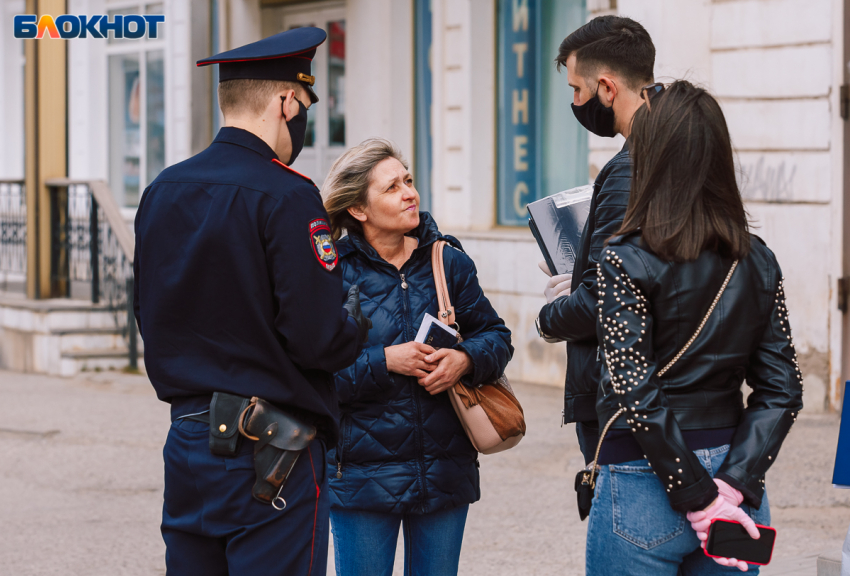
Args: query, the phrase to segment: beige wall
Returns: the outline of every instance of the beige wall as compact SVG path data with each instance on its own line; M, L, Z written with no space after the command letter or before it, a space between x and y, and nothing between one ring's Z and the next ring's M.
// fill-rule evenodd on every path
M350 147L369 137L383 137L391 140L399 146L408 160L412 162L414 157L414 92L412 0L349 0L346 4L346 141Z

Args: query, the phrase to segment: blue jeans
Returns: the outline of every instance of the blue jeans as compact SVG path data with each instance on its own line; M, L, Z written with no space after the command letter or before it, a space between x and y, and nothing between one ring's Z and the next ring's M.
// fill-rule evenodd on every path
M588 527L586 554L586 576L617 574L650 575L655 576L741 574L737 568L721 566L705 555L694 532L684 514L674 511L670 506L665 489L645 459L620 464L602 466L597 480ZM728 454L729 444L718 448L699 450L694 452L711 476L717 472ZM742 508L757 524L768 525L771 520L766 493L758 511L743 503ZM748 574L757 575L759 566L750 564Z
M457 574L464 529L469 506L465 505L454 509L426 514L398 514L332 509L330 514L335 552L335 567L338 576L392 576L399 526L403 527L405 550L404 576L453 576Z

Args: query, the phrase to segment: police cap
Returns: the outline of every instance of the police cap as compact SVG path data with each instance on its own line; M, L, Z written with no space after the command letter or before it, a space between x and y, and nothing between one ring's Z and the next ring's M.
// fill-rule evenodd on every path
M316 78L311 75L311 65L317 47L325 41L327 35L324 30L313 27L301 27L279 33L250 44L197 61L197 67L219 63L219 82L234 79L253 79L301 82L309 94L312 103L318 102L318 98L312 89Z

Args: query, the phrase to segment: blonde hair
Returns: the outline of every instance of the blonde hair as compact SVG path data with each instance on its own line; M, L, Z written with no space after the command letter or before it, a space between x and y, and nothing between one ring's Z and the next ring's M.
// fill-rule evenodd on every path
M258 116L263 114L272 98L279 92L293 90L298 94L304 89L298 82L255 79L232 79L221 82L218 87L218 97L220 109L224 115L249 113Z
M348 208L367 206L368 190L373 169L382 161L389 158L395 158L408 170L408 165L398 148L390 141L380 138L370 138L351 148L335 161L323 185L322 193L325 198L324 204L329 216L333 240L337 240L343 235L343 231L352 232L362 235L362 225L349 213Z

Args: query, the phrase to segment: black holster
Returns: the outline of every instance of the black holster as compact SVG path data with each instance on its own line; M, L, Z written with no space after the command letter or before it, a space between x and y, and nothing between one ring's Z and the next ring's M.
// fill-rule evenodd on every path
M226 393L215 392L210 403L209 421L210 429L209 445L211 453L219 456L228 457L234 457L238 452L242 437L238 432L238 418L250 403L250 399Z
M252 490L253 497L261 502L270 504L281 511L286 506L286 502L281 496L282 489L301 453L316 438L317 432L316 426L261 399L254 397L240 415L238 426L241 432L248 438L256 441L254 448L254 465L257 478Z

